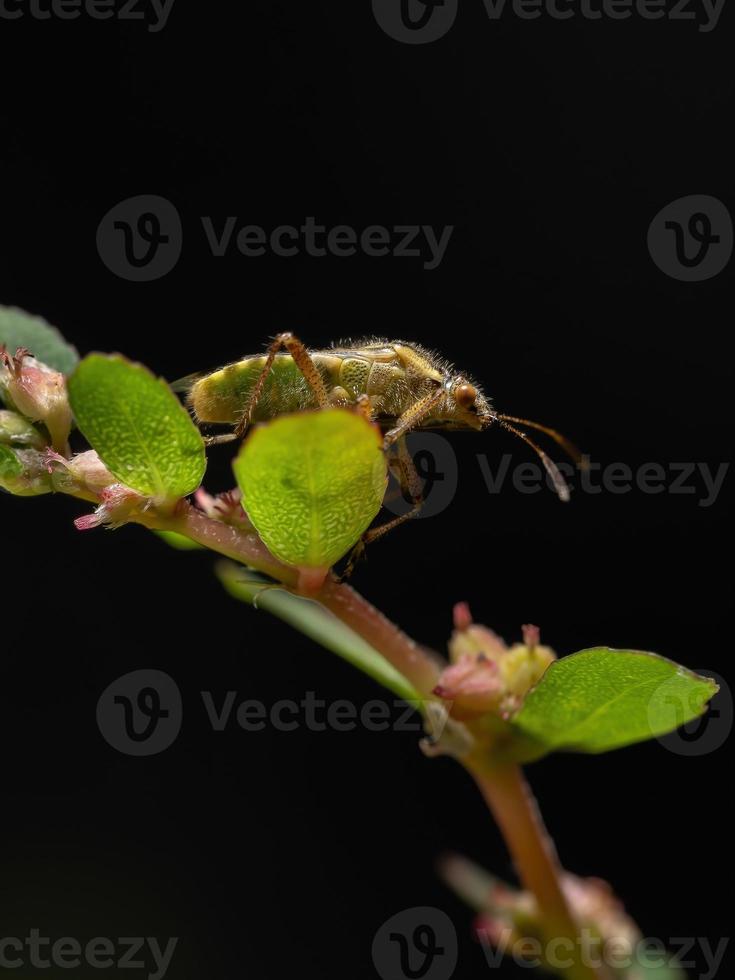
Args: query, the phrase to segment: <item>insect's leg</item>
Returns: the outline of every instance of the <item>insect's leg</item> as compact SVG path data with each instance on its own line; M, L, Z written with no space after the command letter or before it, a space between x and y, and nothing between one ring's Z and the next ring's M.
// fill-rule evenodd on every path
M355 411L369 422L374 421L374 412L371 400L368 395L363 394L358 396L354 404Z
M424 503L423 492L423 484L406 444L405 437L401 437L396 445L397 455L392 462L397 473L402 493L408 496L411 502L411 509L404 514L398 516L375 528L366 531L362 540L365 545L378 540L395 527L417 516Z
M390 459L391 468L396 471L402 492L410 498L412 506L409 511L365 532L360 540L352 550L342 578L346 579L350 577L357 563L363 556L367 545L378 540L390 531L416 516L424 505L423 485L407 446L405 437L400 437L396 447L397 455Z
M301 341L290 332L277 334L266 353L266 359L260 374L250 393L241 418L234 432L235 438L242 438L250 424L253 413L262 393L267 378L277 354L283 347L290 354L295 364L312 390L321 409L329 406L329 397L322 378L308 351Z
M230 433L226 433L205 437L204 440L206 446L218 445L228 443L234 441L238 438L233 431Z
M422 422L445 396L446 392L443 386L440 386L419 399L404 412L398 419L394 428L388 431L384 438L384 445L386 449L405 435Z

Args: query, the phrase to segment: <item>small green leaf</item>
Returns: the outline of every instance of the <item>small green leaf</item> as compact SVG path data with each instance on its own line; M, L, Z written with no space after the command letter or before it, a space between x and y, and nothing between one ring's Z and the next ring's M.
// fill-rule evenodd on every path
M40 450L44 449L48 443L36 427L24 417L16 412L0 409L0 444L34 448Z
M345 409L337 408L284 416L253 430L233 465L248 516L269 550L283 562L300 567L329 568L356 543L380 510L387 481L387 469L378 429L360 416Z
M228 593L240 601L251 604L274 615L359 669L402 699L415 705L419 711L424 700L419 692L385 658L326 609L314 601L295 596L255 573L231 562L223 561L217 564L216 573Z
M17 455L10 447L0 444L0 481L7 480L13 480L23 474L24 468Z
M0 444L0 488L16 496L35 496L53 492L51 477L43 454L32 448L14 448Z
M652 953L647 959L644 953L636 961L628 975L631 980L687 980L687 975L676 966L676 957L670 954ZM660 963L663 957L666 963Z
M16 349L20 347L26 348L40 361L52 368L68 375L75 367L79 360L79 356L75 348L66 342L60 332L40 317L34 316L16 308L0 306L0 346L5 345L10 354L14 354Z
M599 753L663 735L701 715L718 689L715 683L655 654L644 652L594 648L571 655L553 663L526 698L523 706L513 720L513 727L542 744L546 750L564 749L593 753Z
M154 533L171 547L176 550L182 551L203 550L203 546L182 534L174 531L158 530L154 530Z
M155 378L149 370L118 355L91 354L82 361L69 379L68 385L71 404L79 429L115 477L144 496L167 498L183 497L200 486L206 464L203 440L192 420L164 380Z

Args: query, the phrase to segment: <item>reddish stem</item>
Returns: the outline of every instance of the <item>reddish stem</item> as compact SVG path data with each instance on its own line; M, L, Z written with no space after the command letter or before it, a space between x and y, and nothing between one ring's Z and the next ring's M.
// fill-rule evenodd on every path
M319 602L373 647L414 685L420 694L428 696L436 685L442 668L440 658L432 652L418 645L350 586L339 582L330 574L319 591L307 596ZM280 562L272 556L255 532L235 527L213 519L187 504L171 516L152 509L135 516L136 521L151 529L176 531L207 548L266 574L282 583L291 591L297 593L298 570Z
M535 799L519 767L514 765L490 767L484 761L468 760L467 767L478 785L502 833L524 887L533 894L536 900L547 941L559 940L564 942L574 962L570 968L564 971L569 980L609 980L605 968L596 969L583 961L578 941L579 928L562 888L561 879L563 872L553 843L545 827Z
M482 752L461 760L478 784L505 838L525 887L535 895L548 938L567 938L576 946L578 929L561 887L561 868L552 843L544 827L534 799L519 768L512 766L491 768ZM424 695L430 695L437 683L442 667L439 657L416 643L348 585L338 582L331 574L317 593L308 597L318 601L381 654ZM152 508L135 515L130 519L150 529L178 532L209 549L274 578L294 593L298 592L298 570L282 563L272 556L253 529L240 528L212 518L187 503L180 503L173 512ZM607 980L606 973L597 971L577 960L567 974L569 980ZM87 500L89 496L80 491L73 495Z

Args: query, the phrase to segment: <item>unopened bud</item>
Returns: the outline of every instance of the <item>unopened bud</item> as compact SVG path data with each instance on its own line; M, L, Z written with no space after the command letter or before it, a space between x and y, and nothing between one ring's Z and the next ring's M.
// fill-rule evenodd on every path
M4 350L0 350L0 386L11 406L32 422L41 422L47 427L54 449L65 451L72 423L72 417L64 376L36 359L25 349L19 348L13 358Z
M68 459L52 450L48 450L45 456L48 469L52 473L54 486L57 490L68 493L78 491L96 494L117 482L115 477L107 468L94 450L90 450L76 455Z
M252 526L241 504L241 493L239 489L228 491L215 496L207 493L202 487L193 495L197 506L207 517L238 527L248 527Z
M497 710L505 692L504 686L497 663L488 659L481 655L476 657L470 654L465 654L455 663L445 669L440 676L439 681L433 692L438 697L451 703L451 714L455 719L462 720Z
M449 642L450 659L453 663L457 663L465 656L470 655L474 657L482 656L497 663L507 651L507 645L500 637L487 627L471 623L462 628L455 629Z
M530 892L517 890L499 881L465 858L453 855L441 862L440 872L452 889L479 912L475 927L477 937L484 946L492 947L518 958L528 954L535 960L539 957L543 966L555 974L561 967L555 945L549 941L548 925L540 911L536 899ZM586 957L599 959L607 954L615 958L606 963L605 977L616 980L641 980L646 970L638 969L634 954L641 939L640 932L606 882L595 878L581 878L565 872L561 875L560 884L578 930L578 943L582 960ZM670 974L666 971L667 976L681 978L678 970Z
M147 500L143 497L124 485L118 483L104 488L100 494L101 503L93 513L77 518L74 523L78 530L89 530L103 525L114 529L128 522L133 514L145 508Z
M22 496L34 496L52 492L53 488L50 475L47 470L44 455L34 449L13 448L0 444L0 487L13 495Z
M507 721L520 707L528 691L537 683L556 656L550 648L539 645L540 633L536 626L523 626L524 643L508 647L500 637L487 627L473 623L467 603L458 603L454 609L454 631L449 641L450 665L442 673L434 693L451 704L451 717L466 721L481 715L493 714Z
M459 602L455 604L453 611L453 620L456 631L463 631L469 628L472 624L472 616L468 602Z
M0 444L21 447L26 447L41 450L47 444L42 435L28 420L18 413L8 410L0 410Z
M516 644L509 649L501 664L501 670L508 692L518 699L519 706L526 694L541 678L551 663L556 659L556 655L551 648L540 645L529 646L524 644Z

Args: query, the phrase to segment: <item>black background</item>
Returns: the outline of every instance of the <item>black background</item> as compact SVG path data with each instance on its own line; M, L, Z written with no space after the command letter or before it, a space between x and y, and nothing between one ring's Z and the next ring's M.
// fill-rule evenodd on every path
M686 194L709 193L732 207L727 13L713 33L700 33L693 22L488 20L481 2L462 4L456 24L444 39L418 47L397 43L380 30L367 3L186 4L177 0L166 29L154 35L139 22L0 20L2 152L0 174L2 302L42 314L81 349L121 350L171 379L257 351L277 330L294 329L312 346L364 333L407 338L433 346L481 380L499 408L557 425L600 462L724 462L731 443L727 305L733 267L706 283L690 285L665 277L648 256L645 231L659 208ZM35 926L53 936L181 936L169 977L373 977L371 938L388 915L415 905L436 905L452 915L460 936L459 978L485 970L466 909L437 880L432 863L443 850L457 849L511 880L513 872L501 840L468 779L455 764L422 758L415 733L211 732L197 692L237 690L243 698L349 697L360 704L380 694L372 683L282 624L226 599L201 555L179 555L139 529L79 534L71 522L85 508L65 498L2 499L3 935L24 936ZM600 643L655 650L691 667L728 673L732 584L725 490L712 508L697 506L701 495L582 494L565 507L549 492L487 494L475 454L531 459L512 437L491 432L454 438L460 477L456 499L440 516L414 522L374 548L354 583L414 637L444 650L454 601L468 598L477 617L513 640L523 622L535 622L560 654ZM713 890L728 857L731 821L724 749L690 759L652 743L600 757L557 756L528 771L566 866L611 880L646 935L728 937L732 918ZM455 225L444 262L432 272L412 258L212 257L200 224L202 214L272 227L314 216L322 225ZM150 666L170 672L183 692L186 723L169 751L142 761L117 754L101 739L93 716L98 695L116 676ZM111 206L136 194L161 194L176 204L184 224L183 258L169 275L148 285L118 279L99 261L96 226ZM227 486L227 454L220 450L209 480L216 490Z

